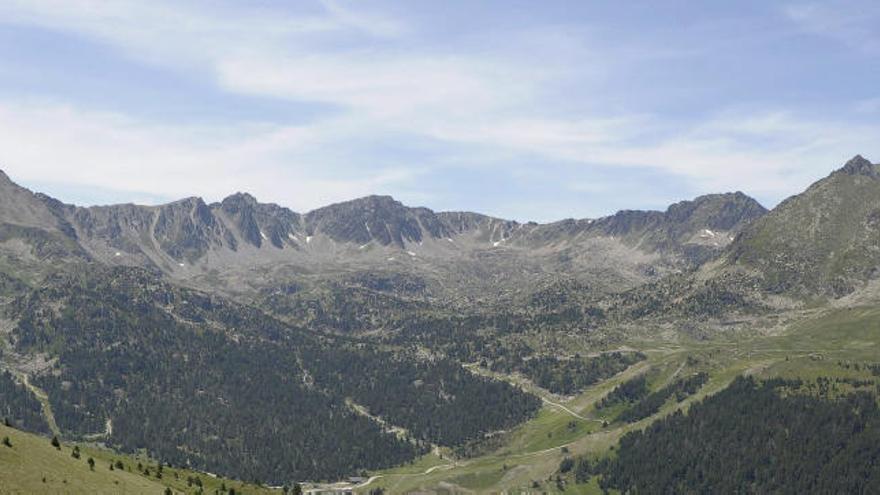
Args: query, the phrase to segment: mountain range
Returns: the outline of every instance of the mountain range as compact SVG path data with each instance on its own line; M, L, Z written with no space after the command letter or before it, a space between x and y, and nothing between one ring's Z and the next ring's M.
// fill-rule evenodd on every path
M388 196L370 196L299 213L240 192L213 204L194 197L160 205L74 206L22 187L0 172L0 369L0 403L15 426L76 441L96 441L125 453L144 452L165 462L253 481L335 480L354 473L404 464L415 459L467 459L495 446L506 435L540 424L552 401L589 396L592 414L600 414L591 386L607 394L614 379L641 368L658 369L674 344L774 334L779 326L816 312L876 303L880 290L880 167L857 155L834 172L769 211L742 192L704 195L657 211L624 210L602 218L522 223L469 212L441 212L406 206ZM697 347L662 386L699 389L706 380L675 385L682 368L712 374L717 355ZM576 421L601 421L572 412Z
M624 211L599 219L570 219L547 224L521 223L468 212L435 212L425 208L411 208L387 196L370 196L324 207L302 214L274 204L260 203L247 193L238 193L210 205L195 196L159 206L124 205L76 207L39 193L33 194L2 175L0 181L0 224L7 232L4 252L12 264L40 270L34 263L42 257L149 269L194 287L247 297L296 279L301 284L320 284L343 273L408 274L419 279L427 295L451 300L466 294L465 300L497 300L537 281L565 274L601 293L619 292L676 271L691 268L717 256L747 224L764 215L767 210L743 193L709 195L671 205L666 211ZM14 239L26 243L30 250L9 244Z
M437 212L421 207L408 207L388 196L369 196L299 214L276 204L261 203L247 193L236 193L212 205L194 197L156 206L122 205L79 207L21 188L4 175L0 176L0 255L9 267L7 274L31 285L52 266L43 260L145 268L188 287L222 294L247 303L286 298L293 307L314 294L343 290L366 291L395 299L394 304L430 304L463 308L525 301L535 293L566 284L578 286L578 298L593 301L668 282L687 273L688 283L713 279L736 280L734 288L743 294L754 288L788 297L840 297L852 293L874 278L878 263L878 167L857 155L834 173L769 211L743 193L712 194L673 204L664 211L624 210L603 218L569 219L546 224L522 223L469 212ZM296 315L280 315L309 323Z

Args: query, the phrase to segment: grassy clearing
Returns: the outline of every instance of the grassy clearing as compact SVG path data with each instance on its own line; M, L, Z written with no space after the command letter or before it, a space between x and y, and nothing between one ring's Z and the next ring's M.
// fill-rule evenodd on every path
M48 439L0 426L0 435L10 437L12 448L0 447L0 485L3 493L102 493L163 494L165 486L159 482L122 470L109 471L107 462L96 463L95 470L91 471L86 461L89 456L85 451L79 460L71 457L72 448L68 445L63 445L60 451L51 446Z
M197 487L187 485L187 477L199 477L205 493L213 493L223 485L240 493L253 494L278 493L281 492L225 479L216 478L188 470L164 467L161 480L155 476L157 463L149 459L118 455L108 450L86 445L78 444L81 454L79 460L71 456L74 445L62 444L60 450L53 447L48 438L20 431L0 425L0 437L9 437L12 447L0 446L0 494L28 494L51 493L76 494L143 494L162 495L168 487L176 494L196 493ZM147 476L137 470L139 461L145 467L149 467L151 475ZM120 460L124 465L124 469L110 469L110 464ZM95 462L93 471L87 462L91 457Z

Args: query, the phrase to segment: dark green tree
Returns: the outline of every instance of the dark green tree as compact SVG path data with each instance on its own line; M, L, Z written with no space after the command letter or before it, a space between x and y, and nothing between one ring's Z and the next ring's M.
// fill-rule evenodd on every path
M570 471L574 468L574 460L570 457L565 457L561 462L558 470L562 473L566 473Z

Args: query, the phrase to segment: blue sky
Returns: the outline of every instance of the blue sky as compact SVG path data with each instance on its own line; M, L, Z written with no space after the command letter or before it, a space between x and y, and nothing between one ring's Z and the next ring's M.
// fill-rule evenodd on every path
M467 209L520 220L548 221L566 217L596 217L624 208L657 208L705 193L742 190L771 207L859 153L880 162L880 7L874 2L789 2L375 1L148 2L75 0L0 0L0 166L19 183L80 205L125 202L155 203L196 194L212 201L241 190L300 211L372 193L392 195L406 203L440 210Z

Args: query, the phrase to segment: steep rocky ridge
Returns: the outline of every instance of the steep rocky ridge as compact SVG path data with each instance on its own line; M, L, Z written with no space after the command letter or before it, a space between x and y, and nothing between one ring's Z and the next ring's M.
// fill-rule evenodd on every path
M661 316L665 318L695 317L701 318L821 305L848 296L855 300L876 302L880 297L880 177L878 166L857 155L839 169L808 187L805 191L785 200L765 215L744 226L720 256L703 264L696 270L644 284L613 296L611 306L618 318L625 320L647 316Z
M813 184L805 191L784 201L771 212L744 230L721 261L724 270L738 270L754 274L766 290L772 293L789 293L801 295L837 297L848 294L880 275L880 177L877 166L860 156L856 156L827 177Z
M522 291L522 286L563 275L584 282L603 293L619 291L703 261L718 253L737 231L764 212L762 207L742 193L706 196L674 205L664 212L625 211L597 220L566 220L549 224L520 223L467 212L435 212L429 209L408 207L388 196L370 196L321 208L302 215L277 205L260 203L250 194L237 193L211 205L196 197L156 206L122 205L78 207L20 188L3 175L0 221L55 236L79 251L79 256L106 264L150 267L187 283L238 294L251 294L298 279L312 280L335 279L341 273L377 273L410 274L419 279L427 295L444 296L460 292L465 299L497 299Z

